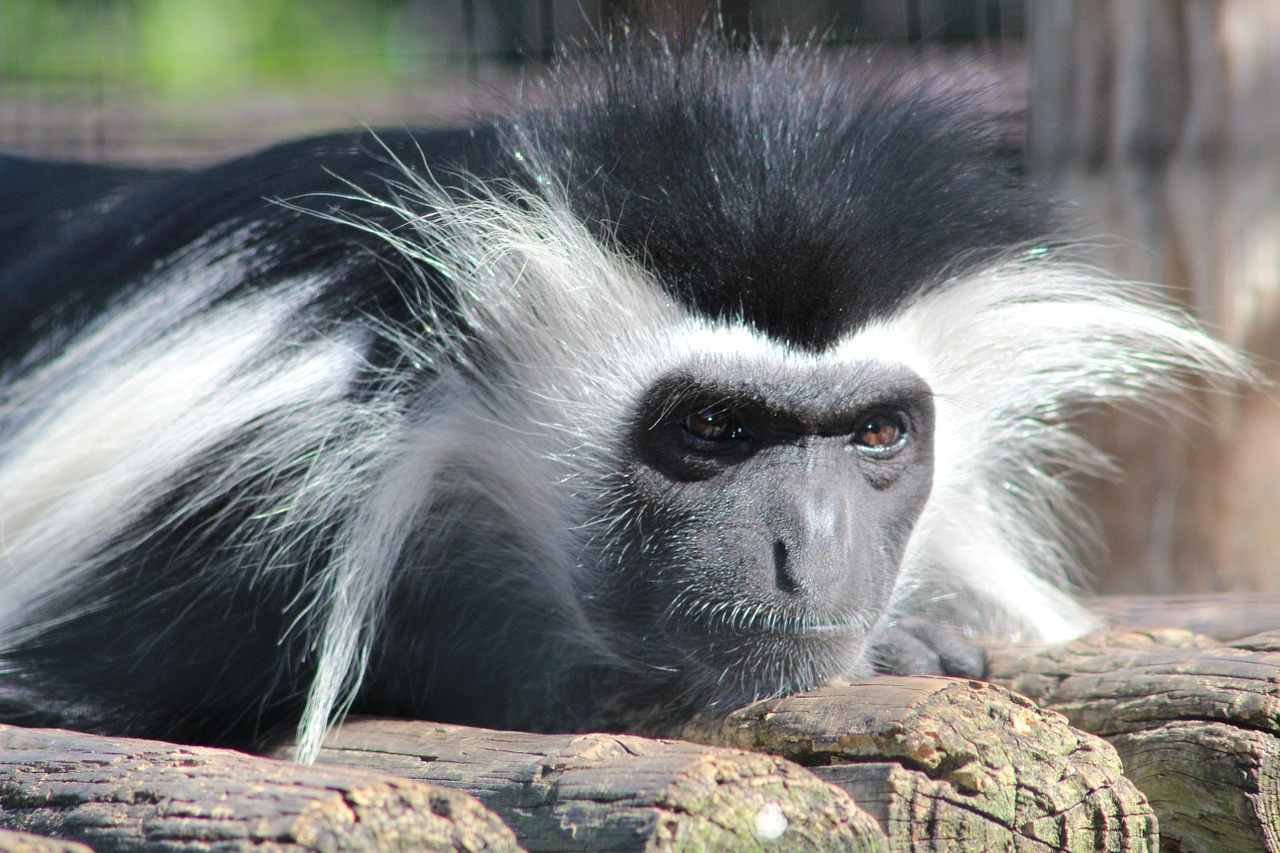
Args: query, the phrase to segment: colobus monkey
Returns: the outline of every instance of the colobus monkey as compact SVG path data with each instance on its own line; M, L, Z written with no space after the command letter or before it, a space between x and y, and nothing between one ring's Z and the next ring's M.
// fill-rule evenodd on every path
M196 171L149 171L0 159L0 342L6 362L0 442L0 713L6 720L237 746L296 730L301 759L313 757L327 725L350 710L501 727L572 731L719 709L876 670L975 673L982 667L970 637L1068 638L1090 623L1066 592L1078 517L1061 473L1097 469L1098 455L1067 429L1066 415L1098 401L1151 398L1200 377L1238 374L1234 355L1138 292L1063 261L1050 207L995 159L990 118L955 91L852 70L804 46L733 51L706 37L683 49L655 40L567 70L513 115L467 130L364 132L310 139Z

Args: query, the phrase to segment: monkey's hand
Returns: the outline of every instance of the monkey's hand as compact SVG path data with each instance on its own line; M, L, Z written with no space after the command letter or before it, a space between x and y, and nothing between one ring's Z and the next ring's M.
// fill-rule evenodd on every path
M877 673L899 675L944 675L965 678L984 678L987 663L985 653L968 639L953 629L920 619L905 619L878 632L872 641L870 653L873 666Z

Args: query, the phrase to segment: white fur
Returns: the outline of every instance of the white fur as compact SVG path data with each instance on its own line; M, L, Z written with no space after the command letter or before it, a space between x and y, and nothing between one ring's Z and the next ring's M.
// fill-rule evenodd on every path
M0 442L0 557L3 561L3 594L0 598L0 634L8 644L19 639L11 625L37 597L53 594L93 565L88 556L127 525L134 513L142 510L160 483L230 431L258 415L294 403L310 403L346 375L356 354L351 342L335 341L321 350L298 353L253 376L236 376L235 370L276 338L280 327L306 298L315 283L293 282L272 295L247 299L191 320L199 303L214 298L232 284L251 260L233 252L212 264L196 254L127 306L113 312L68 347L66 353L6 388L5 417L20 426Z
M1033 255L1012 259L930 292L892 319L856 334L842 349L846 356L900 351L934 390L937 415L934 492L917 527L901 581L912 591L900 599L906 608L956 596L975 612L973 624L995 636L1054 642L1075 636L1095 623L1065 589L1080 573L1074 559L1091 528L1070 494L1071 479L1108 470L1108 460L1068 429L1070 416L1097 403L1130 401L1150 405L1203 380L1226 388L1249 372L1233 351L1195 330L1183 316L1154 302L1148 288L1111 280L1090 269Z

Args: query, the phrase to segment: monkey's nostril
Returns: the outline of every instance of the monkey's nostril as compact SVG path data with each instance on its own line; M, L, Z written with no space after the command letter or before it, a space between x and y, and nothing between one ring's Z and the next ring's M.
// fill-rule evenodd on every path
M793 595L799 591L799 584L793 574L788 562L788 551L784 541L776 540L773 547L773 553L775 577L775 585L781 591Z

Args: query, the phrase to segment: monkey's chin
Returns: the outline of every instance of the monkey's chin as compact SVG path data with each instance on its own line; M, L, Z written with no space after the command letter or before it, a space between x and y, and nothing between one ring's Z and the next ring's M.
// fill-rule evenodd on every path
M724 716L758 701L813 690L852 673L868 672L868 633L845 625L815 624L787 630L730 630L722 625L695 630L698 626L686 620L678 633L647 633L647 644L630 647L630 661L581 672L575 685L580 695L574 706L582 710L584 719L574 721L580 731L583 726L657 736L671 736L694 718ZM567 730L563 721L551 720L545 730Z
M842 641L859 642L865 639L867 632L859 627L843 623L829 623L823 624L804 625L791 630L779 632L783 634L803 638L825 638L838 642Z
M705 692L702 704L707 710L728 712L759 700L802 692L823 686L837 679L859 677L870 672L866 632L843 625L814 625L795 630L742 633L729 638L712 636L698 655L698 663L687 671Z

